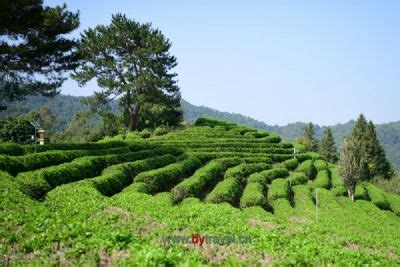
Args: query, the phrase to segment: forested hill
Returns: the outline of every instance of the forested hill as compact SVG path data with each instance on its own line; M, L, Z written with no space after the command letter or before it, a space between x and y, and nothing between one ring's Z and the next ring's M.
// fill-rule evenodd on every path
M279 134L285 140L294 140L301 134L306 124L303 122L292 123L285 126L270 126L265 123L243 115L235 113L223 112L210 108L202 106L195 106L184 100L181 102L185 121L192 121L200 117L210 117L240 124L259 129L265 130ZM37 109L42 106L48 106L54 112L59 122L59 128L63 129L69 120L76 112L88 110L88 108L80 103L81 97L63 95L59 95L54 98L49 98L37 96L30 97L26 100L20 102L8 103L8 110L4 112L0 112L0 118L7 116L13 116L26 113L33 109ZM389 159L392 161L396 169L400 170L400 121L376 125L379 139L383 146ZM343 137L349 134L354 124L354 120L346 123L331 126L336 141L339 146ZM323 132L326 127L321 127L317 125L315 128L318 139L322 137ZM117 105L115 102L111 104L113 110L117 111Z

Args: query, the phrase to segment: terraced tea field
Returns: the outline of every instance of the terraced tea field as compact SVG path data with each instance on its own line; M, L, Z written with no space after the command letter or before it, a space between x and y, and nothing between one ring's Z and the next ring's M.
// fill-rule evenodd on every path
M32 146L0 145L0 181L1 265L29 264L34 265L134 265L139 266L191 264L262 265L284 264L321 265L333 264L344 265L400 265L400 196L387 193L371 184L360 184L357 189L355 202L349 201L336 166L325 162L319 154L301 151L294 155L293 143L282 142L279 136L219 121L199 119L193 127L161 136L129 142L110 142L83 144L56 144L39 146L36 154Z

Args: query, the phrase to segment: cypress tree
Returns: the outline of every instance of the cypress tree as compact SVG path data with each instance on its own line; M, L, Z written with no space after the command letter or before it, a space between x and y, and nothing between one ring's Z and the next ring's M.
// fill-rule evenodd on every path
M324 136L321 141L320 144L319 149L319 153L325 157L327 161L332 162L336 162L338 158L337 154L337 150L333 136L331 128L327 128L324 132Z
M393 176L394 172L392 167L390 163L387 159L385 153L378 140L374 124L370 120L369 124L362 113L357 120L351 135L353 139L359 141L361 145L360 148L368 168L368 172L369 176L364 179L369 180L376 176L380 176L384 178L389 179Z

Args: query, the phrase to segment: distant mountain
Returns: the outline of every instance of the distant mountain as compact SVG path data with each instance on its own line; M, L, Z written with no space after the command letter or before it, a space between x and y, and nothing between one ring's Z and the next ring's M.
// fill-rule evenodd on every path
M306 123L302 122L291 123L285 126L272 126L247 116L235 113L223 112L203 106L195 106L182 99L181 103L185 121L192 121L200 117L210 117L228 121L279 134L283 140L294 140L302 133ZM0 118L24 114L33 109L37 109L42 106L48 106L54 113L57 117L59 124L58 129L63 129L73 115L77 112L90 110L89 108L81 103L82 97L63 95L59 95L53 98L48 98L40 96L32 96L23 101L17 102L7 103L9 109L4 112L0 112ZM376 125L377 129L378 137L385 150L388 157L396 168L400 171L400 121ZM338 124L331 126L337 144L340 145L344 137L350 133L355 121L350 121L343 124ZM316 126L315 128L317 137L321 138L326 127ZM116 102L112 102L110 107L114 112L118 112L118 106Z

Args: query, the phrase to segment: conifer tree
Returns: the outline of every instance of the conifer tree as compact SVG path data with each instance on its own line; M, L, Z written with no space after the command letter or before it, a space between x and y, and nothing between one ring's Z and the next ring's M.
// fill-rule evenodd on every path
M331 128L327 128L324 133L324 135L320 143L319 148L319 153L325 157L327 161L332 162L332 163L336 162L338 158L337 154L337 150L336 147Z
M303 135L298 138L297 141L299 143L304 145L307 150L316 152L317 150L318 152L318 142L315 136L314 126L310 121L305 128L304 131Z

